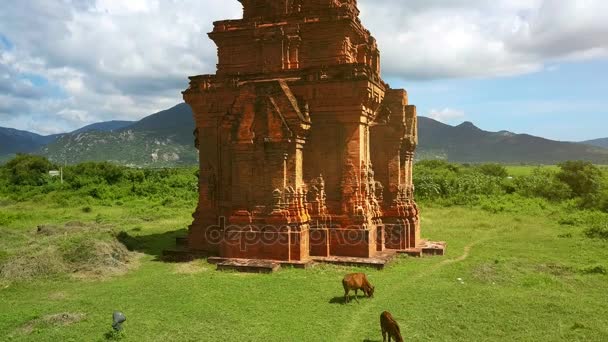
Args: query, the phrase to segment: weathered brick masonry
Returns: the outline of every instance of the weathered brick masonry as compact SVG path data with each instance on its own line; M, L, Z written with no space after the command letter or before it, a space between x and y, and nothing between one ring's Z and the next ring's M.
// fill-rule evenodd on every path
M312 256L347 256L368 258L385 248L403 250L420 245L420 230L418 209L413 199L412 164L417 141L416 106L409 105L406 90L392 89L380 77L380 54L375 40L360 22L356 0L240 0L244 8L243 19L216 22L209 36L218 46L217 74L190 77L190 86L184 93L184 100L193 108L196 124L195 134L200 153L200 197L188 238L188 248L228 258L265 259L288 261L306 261Z

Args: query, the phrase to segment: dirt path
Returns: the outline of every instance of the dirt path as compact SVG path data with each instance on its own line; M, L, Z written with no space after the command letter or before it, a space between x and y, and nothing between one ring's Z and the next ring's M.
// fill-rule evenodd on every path
M452 259L446 259L435 265L422 271L417 274L407 278L408 281L419 279L424 277L446 266L465 261L469 257L474 246L489 239L485 236L484 238L474 241L464 247L463 252L460 256ZM339 341L353 341L352 333L360 324L363 311L367 309L365 305L361 304L352 312L351 318L348 323L341 332L337 339ZM389 287L382 289L383 293L391 293L397 290L395 289L403 284L400 283L394 283ZM356 304L348 304L351 305L358 305Z

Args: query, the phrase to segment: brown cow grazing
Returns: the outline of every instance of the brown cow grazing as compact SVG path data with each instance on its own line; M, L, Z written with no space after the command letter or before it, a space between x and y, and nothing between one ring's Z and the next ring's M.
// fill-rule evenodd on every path
M401 335L399 326L390 313L385 311L380 315L380 320L383 338L383 342L387 342L387 335L388 337L388 342L390 342L392 337L397 342L403 342L403 339Z
M365 274L361 273L355 273L351 274L348 274L343 278L342 283L345 291L344 300L345 304L349 302L349 294L350 290L355 290L355 300L358 302L357 294L359 289L361 289L367 297L373 297L375 287L371 285L367 278Z

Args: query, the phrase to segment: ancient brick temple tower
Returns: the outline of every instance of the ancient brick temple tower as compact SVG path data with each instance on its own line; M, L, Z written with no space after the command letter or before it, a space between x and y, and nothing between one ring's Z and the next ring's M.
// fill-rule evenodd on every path
M190 250L214 254L224 258L264 259L294 262L329 256L370 258L383 249L409 250L420 247L420 231L418 210L413 198L412 163L417 141L416 107L409 105L406 90L392 89L380 79L380 54L375 40L360 22L356 0L240 0L244 9L243 19L215 22L209 37L217 44L219 60L216 74L190 77L190 86L184 93L184 100L193 108L196 124L196 144L200 151L200 198L187 239Z

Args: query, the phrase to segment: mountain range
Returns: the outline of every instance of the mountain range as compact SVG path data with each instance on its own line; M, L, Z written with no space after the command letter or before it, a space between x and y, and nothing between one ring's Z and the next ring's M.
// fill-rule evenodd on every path
M40 153L55 162L72 164L87 161L109 161L130 166L167 167L183 165L193 165L197 163L197 153L193 146L193 139L192 134L194 122L190 107L183 103L174 107L146 117L136 122L116 122L112 125L94 126L98 129L81 132L77 131L69 134L62 135L40 149ZM111 127L118 129L107 129Z
M135 121L123 121L113 120L115 121L100 122L85 126L70 133L71 134L83 133L96 131L99 132L110 132L122 129L131 125L135 123Z
M0 162L19 152L41 154L58 163L76 163L86 161L109 161L132 166L163 167L186 165L193 165L197 163L197 153L193 146L192 132L194 127L194 121L190 107L183 103L174 107L146 117L138 121L112 121L98 123L86 126L70 133L44 136L29 132L0 127ZM445 159L450 161L466 163L492 162L509 163L552 164L567 160L586 160L601 164L608 164L608 138L578 143L554 141L525 134L516 134L508 131L492 132L481 130L469 121L456 126L451 126L426 117L419 117L419 145L417 153L418 159Z
M39 151L44 146L55 141L61 137L68 134L86 133L95 131L104 132L109 132L126 127L134 123L133 121L109 121L88 125L69 133L59 134L44 136L35 133L9 128L0 127L0 156L18 153L30 153Z
M608 148L608 138L605 138L601 139L590 140L583 142L585 144L599 147Z
M423 159L438 158L465 163L493 162L509 163L553 164L568 160L585 160L600 164L608 164L608 149L586 143L578 143L555 141L526 134L517 134L507 131L493 132L483 131L470 122L465 122L457 126L451 126L426 117L419 117L419 142L418 157Z

